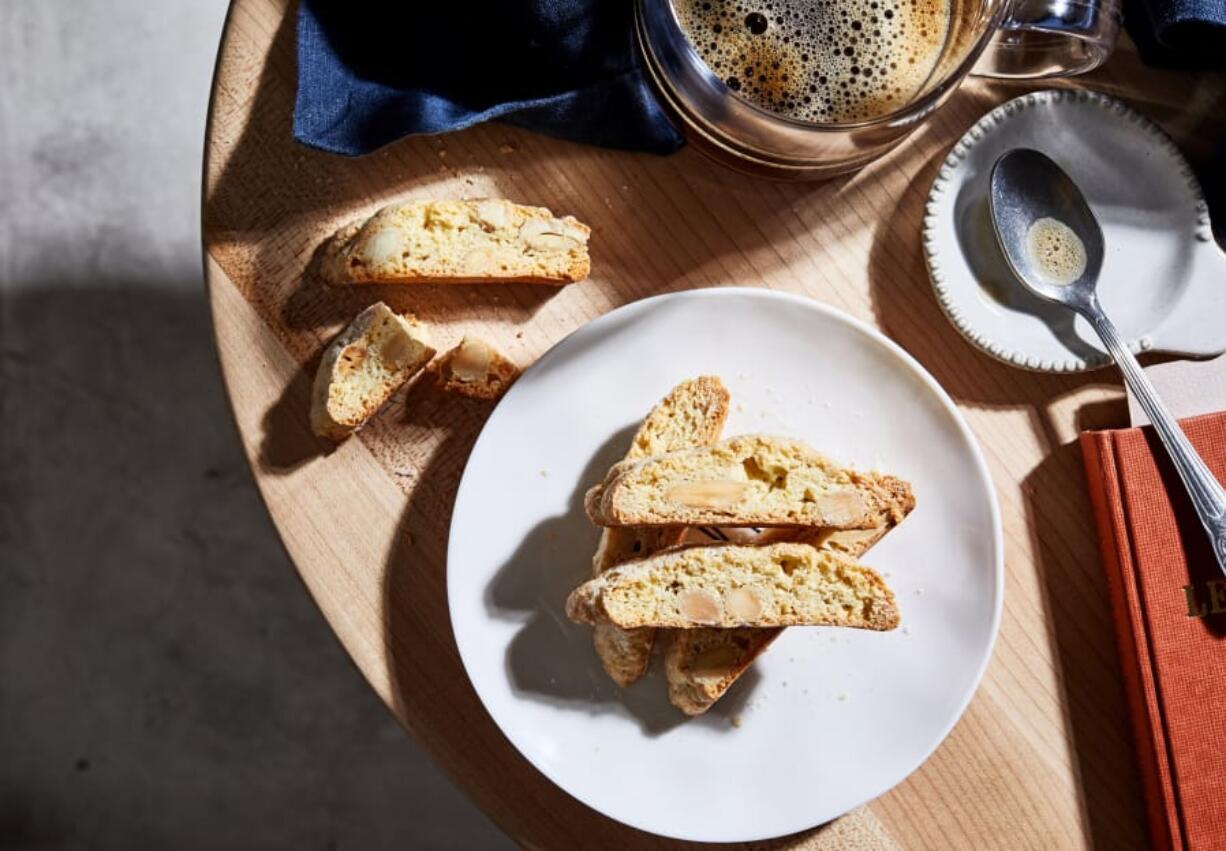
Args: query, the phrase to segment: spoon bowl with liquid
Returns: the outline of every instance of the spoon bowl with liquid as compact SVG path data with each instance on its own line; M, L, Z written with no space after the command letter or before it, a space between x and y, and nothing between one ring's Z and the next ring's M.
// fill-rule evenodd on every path
M1102 229L1078 187L1049 157L1031 149L1014 149L1000 156L991 172L989 200L994 230L1003 254L1018 281L1036 296L1065 306L1082 315L1099 335L1171 457L1209 538L1220 569L1226 575L1226 493L1195 451L1099 303L1096 290L1105 250Z
M1102 230L1080 191L1068 175L1044 154L1028 149L1016 149L1003 155L993 167L989 199L995 233L1006 260L1023 285L1040 297L1081 311L1093 302L1097 307L1096 283L1103 264L1104 246Z

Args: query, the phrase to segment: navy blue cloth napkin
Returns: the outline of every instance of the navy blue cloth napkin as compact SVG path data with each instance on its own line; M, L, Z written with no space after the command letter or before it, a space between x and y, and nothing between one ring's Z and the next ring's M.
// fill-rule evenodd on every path
M1144 61L1151 65L1181 68L1226 68L1226 0L1124 0L1125 24ZM1216 154L1198 169L1200 179L1209 207L1217 242L1226 250L1226 139L1218 143Z
M1180 67L1226 67L1226 0L1126 0L1125 5L1125 23L1143 58L1152 64Z
M310 146L345 155L362 155L406 135L443 133L495 119L559 137L608 147L664 153L676 151L684 142L656 103L637 58L631 0L509 0L418 2L300 0L298 20L298 86L293 125L295 139Z

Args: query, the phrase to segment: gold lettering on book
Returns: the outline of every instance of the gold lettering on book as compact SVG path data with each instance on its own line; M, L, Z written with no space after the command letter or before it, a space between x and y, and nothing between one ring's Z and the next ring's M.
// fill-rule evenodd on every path
M1204 617L1207 613L1207 606L1202 602L1197 599L1194 585L1189 584L1183 587L1188 609L1187 616L1191 618L1197 618Z
M1207 584L1209 590L1210 610L1211 614L1216 614L1226 612L1226 580L1211 580Z
M1198 597L1196 586L1191 584L1182 587L1187 605L1187 616L1191 618L1202 618L1210 614L1217 614L1226 613L1226 580L1211 580L1205 583L1208 600L1208 604Z

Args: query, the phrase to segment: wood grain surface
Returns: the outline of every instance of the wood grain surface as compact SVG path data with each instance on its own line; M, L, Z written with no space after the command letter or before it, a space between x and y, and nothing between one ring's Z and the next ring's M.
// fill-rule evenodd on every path
M353 161L296 146L289 135L295 86L294 7L284 0L235 0L220 49L206 147L203 230L207 279L221 362L241 438L269 511L306 586L364 676L418 741L504 830L529 848L678 846L623 826L576 802L532 768L498 731L468 684L451 634L445 595L445 543L457 480L491 405L446 395L420 381L401 394L357 437L331 453L308 431L308 389L321 345L361 308L380 298L433 324L443 345L478 330L525 367L575 327L623 303L661 292L734 284L802 292L873 324L914 354L957 400L985 451L1000 499L1006 539L1006 604L995 655L975 699L948 739L917 773L870 805L815 831L759 845L772 848L1140 848L1146 845L1142 809L1110 619L1075 436L1079 428L1123 423L1124 405L1115 374L1039 375L1010 369L970 348L940 313L924 270L919 230L924 197L949 146L986 110L1026 88L974 79L896 152L856 174L819 184L784 184L751 179L723 170L690 150L665 158L596 149L491 124L445 137L409 139ZM398 198L504 196L575 215L594 226L592 279L560 290L526 285L326 289L309 271L315 250L337 224ZM1220 77L1150 70L1125 43L1106 68L1077 83L1121 97L1164 125L1196 165L1203 165L1226 126L1226 87Z

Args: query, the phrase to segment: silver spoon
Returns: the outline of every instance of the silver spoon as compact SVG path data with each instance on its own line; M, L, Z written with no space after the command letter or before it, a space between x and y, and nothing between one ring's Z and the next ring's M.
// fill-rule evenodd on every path
M1187 439L1140 366L1099 304L1095 289L1104 254L1102 230L1076 184L1051 159L1032 149L1014 149L999 157L991 173L990 206L997 240L1014 274L1027 289L1039 297L1072 309L1087 319L1105 345L1165 446L1210 538L1219 567L1226 575L1226 494Z

